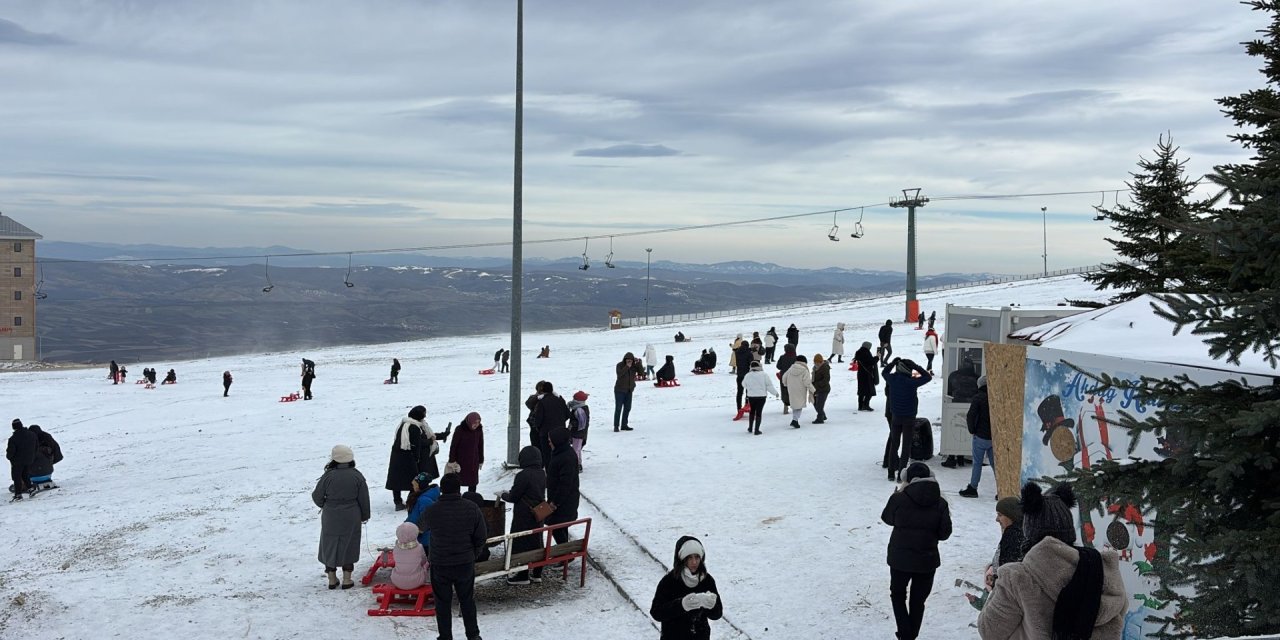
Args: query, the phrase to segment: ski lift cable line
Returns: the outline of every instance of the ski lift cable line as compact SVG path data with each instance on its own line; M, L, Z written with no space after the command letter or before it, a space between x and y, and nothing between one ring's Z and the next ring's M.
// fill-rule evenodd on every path
M339 256L348 255L369 255L502 247L510 246L510 240L392 248L324 251L305 251L285 253L140 258L70 259L45 258L36 260L39 263L57 264L187 262L205 260L221 260ZM836 214L869 208L888 207L889 202L876 203L739 220L633 231L524 240L523 245L553 244L586 240L648 236L764 223ZM991 200L1095 194L1099 192L1095 189L1086 191L1072 191L1006 194L961 194L929 197L934 201ZM1107 190L1105 191L1127 192L1131 189Z

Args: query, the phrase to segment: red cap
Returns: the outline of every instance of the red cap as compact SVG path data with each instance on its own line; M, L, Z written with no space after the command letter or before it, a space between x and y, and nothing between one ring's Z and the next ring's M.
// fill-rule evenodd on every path
M580 402L585 402L589 396L586 392L579 390L573 395L573 399Z

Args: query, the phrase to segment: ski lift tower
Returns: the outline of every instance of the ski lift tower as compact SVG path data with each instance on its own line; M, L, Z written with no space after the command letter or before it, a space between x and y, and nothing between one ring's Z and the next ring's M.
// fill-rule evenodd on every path
M902 189L903 199L891 199L889 206L893 208L906 208L908 212L907 239L907 260L905 322L915 322L919 313L919 307L917 299L916 238L915 212L917 207L923 207L930 199L920 196L920 188Z

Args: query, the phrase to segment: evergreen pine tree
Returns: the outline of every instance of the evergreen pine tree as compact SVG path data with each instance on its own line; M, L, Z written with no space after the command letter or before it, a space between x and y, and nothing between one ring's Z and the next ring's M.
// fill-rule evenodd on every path
M1136 433L1152 433L1160 439L1163 459L1123 463L1107 462L1071 474L1080 492L1138 504L1154 511L1157 544L1164 545L1153 567L1162 584L1155 597L1174 602L1180 610L1164 629L1165 637L1184 638L1280 634L1280 452L1280 369L1269 384L1250 386L1235 380L1201 387L1185 379L1143 382L1138 388L1138 397L1164 406L1159 415L1140 422L1125 414L1113 422ZM1262 58L1265 87L1217 101L1242 130L1231 137L1253 152L1250 162L1218 166L1211 179L1231 195L1229 205L1213 210L1199 235L1227 268L1219 286L1200 295L1173 294L1161 297L1169 308L1157 312L1205 339L1210 355L1236 363L1244 352L1260 353L1275 371L1280 347L1280 94L1280 0L1256 0L1245 3L1270 15L1270 25L1257 40L1246 43L1247 54Z
M1201 238L1190 227L1204 208L1200 203L1189 200L1199 181L1185 177L1186 159L1179 159L1171 137L1160 136L1153 159L1139 158L1139 172L1129 174L1130 204L1118 204L1112 209L1098 208L1099 214L1110 220L1116 236L1107 239L1121 260L1104 266L1101 270L1083 275L1085 280L1096 285L1099 290L1113 289L1119 292L1111 298L1111 303L1122 302L1146 293L1197 291L1208 255Z

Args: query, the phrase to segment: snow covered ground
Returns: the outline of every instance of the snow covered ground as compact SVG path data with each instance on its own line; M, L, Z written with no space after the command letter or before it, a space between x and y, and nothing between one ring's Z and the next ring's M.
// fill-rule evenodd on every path
M510 485L512 472L504 469L507 375L479 376L505 335L189 361L130 364L135 377L145 365L178 371L180 384L149 390L132 383L113 387L102 369L0 372L0 406L28 424L39 424L59 439L66 457L54 477L63 488L2 508L6 544L0 554L0 638L216 637L281 638L335 636L365 638L435 637L434 619L367 617L373 598L368 588L328 591L316 555L320 519L308 496L334 443L350 444L370 484L373 506L360 574L402 519L383 487L390 444L400 417L414 404L424 404L436 430L474 410L483 416L488 441L480 491L487 495ZM555 579L522 588L491 581L477 588L481 631L487 639L657 638L646 609L680 534L701 536L725 603L725 620L712 625L714 638L886 638L894 636L884 552L890 532L878 516L893 487L879 467L886 429L879 396L873 413L856 413L853 373L834 365L828 424L791 429L776 399L768 402L762 436L748 436L743 422L732 422L735 382L723 363L715 376L687 375L699 351L713 345L725 363L734 334L798 324L801 354L828 353L835 323L846 322L846 358L888 318L901 317L901 300L840 304L749 318L727 318L643 329L527 333L524 388L546 378L565 396L580 388L590 393L594 422L585 455L582 515L595 517L591 553L618 585L592 567L585 588ZM926 613L922 638L976 637L975 612L953 584L958 577L978 581L998 539L989 469L975 501L955 496L966 485L970 469L943 469L931 461L951 506L956 533L940 546L943 560ZM613 366L626 351L642 352L647 342L674 356L683 386L660 390L642 382L637 389L629 433L611 432ZM1066 298L1097 298L1091 287L1073 276L944 292L923 298L922 307L942 313L944 304L1052 306ZM300 356L316 361L315 401L278 403L279 397L297 389ZM920 359L921 331L899 326L894 341L896 354ZM938 422L940 381L921 389L921 415ZM401 385L382 385L393 356L402 361ZM236 378L229 399L221 396L220 373L229 368ZM544 343L552 346L552 359L531 358ZM670 340L678 328L694 339L682 345Z

